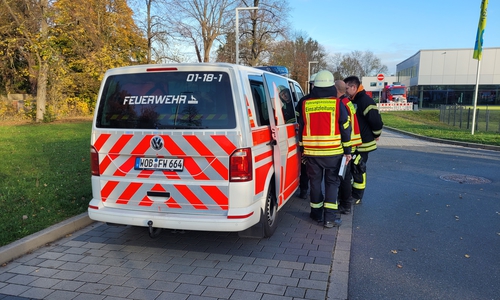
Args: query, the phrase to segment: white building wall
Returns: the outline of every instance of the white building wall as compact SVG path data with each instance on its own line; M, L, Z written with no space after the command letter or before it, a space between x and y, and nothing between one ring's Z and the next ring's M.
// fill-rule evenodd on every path
M438 49L434 50L422 50L408 59L397 65L397 73L411 67L416 66L417 70L417 76L413 78L401 77L400 82L408 86L421 85L475 85L478 61L473 58L473 49ZM500 48L483 48L479 81L480 84L500 84Z

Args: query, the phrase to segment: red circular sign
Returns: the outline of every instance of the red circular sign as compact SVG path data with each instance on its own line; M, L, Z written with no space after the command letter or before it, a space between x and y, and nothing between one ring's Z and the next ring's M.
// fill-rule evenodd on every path
M384 79L384 74L379 74L378 73L377 78L379 81L383 81Z

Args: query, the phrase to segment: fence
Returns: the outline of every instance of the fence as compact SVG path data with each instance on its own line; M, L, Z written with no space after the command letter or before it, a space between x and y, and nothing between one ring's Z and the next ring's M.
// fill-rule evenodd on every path
M439 117L441 122L464 129L471 129L473 118L473 107L468 107L456 105L441 105ZM500 109L490 109L487 107L479 107L481 108L476 108L475 131L483 131L500 132Z
M414 104L410 102L411 103L399 103L391 102L389 103L377 103L377 108L378 106L379 111L404 111L402 110L409 111L414 110Z

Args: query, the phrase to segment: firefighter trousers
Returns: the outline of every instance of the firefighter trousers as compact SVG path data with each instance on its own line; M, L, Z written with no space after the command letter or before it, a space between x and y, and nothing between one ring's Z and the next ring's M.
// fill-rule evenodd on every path
M338 155L334 156L309 156L307 159L307 174L309 178L310 190L311 217L320 220L324 212L324 221L335 221L335 216L338 212L337 194L340 183L339 175L338 174L342 155ZM323 181L324 179L324 198L323 196L322 187Z
M362 173L358 174L352 173L353 180L352 189L352 197L357 200L361 200L363 197L366 185L366 172ZM366 165L368 158L368 152L356 152L355 155L360 155Z

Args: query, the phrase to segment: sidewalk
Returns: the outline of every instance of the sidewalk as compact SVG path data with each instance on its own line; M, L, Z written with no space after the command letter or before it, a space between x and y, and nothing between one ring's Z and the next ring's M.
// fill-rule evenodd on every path
M326 229L309 219L309 202L294 196L280 213L280 223L274 235L267 239L239 238L236 233L163 230L158 239L150 239L145 228L123 227L113 227L97 222L92 222L85 213L0 249L0 258L4 265L0 270L0 296L11 296L37 299L253 299L347 299L350 249L352 229L352 215L344 216L341 228Z

